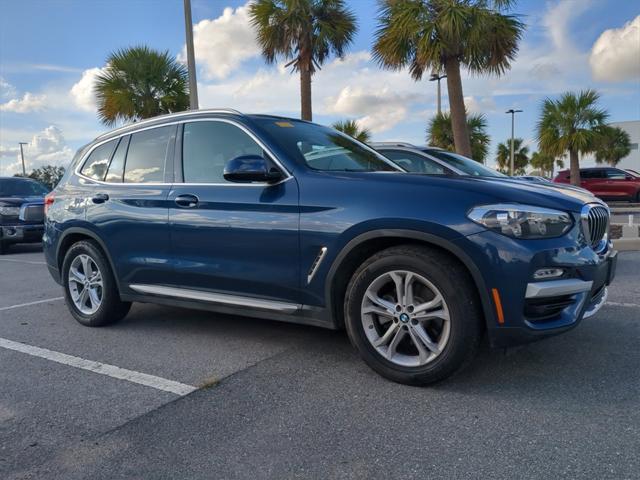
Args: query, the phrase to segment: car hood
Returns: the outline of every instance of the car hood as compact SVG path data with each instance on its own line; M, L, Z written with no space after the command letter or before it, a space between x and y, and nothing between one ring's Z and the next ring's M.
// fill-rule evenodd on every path
M25 203L40 203L40 204L44 203L44 197L40 196L36 196L16 197L17 196L6 197L0 196L0 204L7 206L20 206Z
M521 180L487 177L426 175L409 173L379 172L347 174L352 178L356 177L377 183L381 193L385 191L385 196L391 195L395 197L396 192L402 193L404 189L429 188L431 193L439 198L443 202L454 202L470 206L493 203L518 203L575 212L580 212L583 206L588 203L603 203L588 191L555 184L540 184Z

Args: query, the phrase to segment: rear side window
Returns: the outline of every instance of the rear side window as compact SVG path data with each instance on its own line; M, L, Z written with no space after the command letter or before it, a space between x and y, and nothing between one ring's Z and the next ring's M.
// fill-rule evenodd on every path
M112 140L101 145L94 149L89 156L82 167L81 174L92 179L101 181L104 179L110 159L116 144L118 140Z
M588 179L594 179L603 178L605 177L604 172L603 170L585 170L580 172L580 174L581 178Z
M384 150L380 152L388 158L394 161L394 162L408 171L413 173L417 173L435 175L443 175L449 173L439 164L429 159L414 153L401 150Z
M115 183L122 183L123 181L124 164L130 137L127 136L120 139L120 141L112 158L105 180L106 182Z
M183 137L183 170L184 182L191 183L226 183L223 174L225 165L234 158L244 155L255 155L266 156L261 147L245 132L237 126L225 122L211 121L185 123Z
M175 129L174 125L163 127L155 128L132 134L130 141L125 163L124 180L125 183L162 183L164 180L164 167L171 138Z

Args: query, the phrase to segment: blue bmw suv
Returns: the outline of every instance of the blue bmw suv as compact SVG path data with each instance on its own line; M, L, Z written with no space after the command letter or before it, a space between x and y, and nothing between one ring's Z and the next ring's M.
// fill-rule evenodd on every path
M411 384L427 384L451 375L472 358L484 334L494 347L507 347L564 332L600 309L615 271L616 255L608 238L609 212L606 205L587 193L550 186L480 177L408 174L372 149L330 128L303 121L267 115L245 115L232 110L200 110L154 118L104 134L78 152L61 183L45 200L46 216L44 240L46 260L53 278L62 286L70 313L85 326L101 326L123 319L133 302L151 302L346 330L353 345L371 368L391 380Z

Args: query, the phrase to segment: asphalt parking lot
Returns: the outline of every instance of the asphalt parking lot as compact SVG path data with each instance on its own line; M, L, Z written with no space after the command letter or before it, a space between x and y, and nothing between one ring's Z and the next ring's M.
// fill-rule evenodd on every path
M391 384L368 369L352 350L344 333L300 326L149 305L135 305L127 318L115 326L93 329L80 326L67 312L59 287L50 279L38 246L24 246L0 258L0 479L226 478L365 478L591 478L632 479L640 476L640 252L621 252L616 280L603 310L566 335L504 353L484 347L472 365L454 378L429 389Z

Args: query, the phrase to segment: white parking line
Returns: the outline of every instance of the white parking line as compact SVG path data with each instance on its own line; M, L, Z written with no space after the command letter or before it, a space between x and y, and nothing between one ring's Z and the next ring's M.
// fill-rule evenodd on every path
M0 311L10 310L13 309L23 307L34 305L51 302L63 300L65 298L63 297L55 297L53 298L45 299L26 303L9 306L0 308Z
M35 261L23 260L15 259L1 258L0 261L10 262L19 263L23 263L41 265L46 265L46 261Z
M0 347L38 357L62 364L123 380L183 396L197 390L196 387L156 376L126 369L115 366L78 357L14 341L0 337Z
M606 302L606 305L608 305L620 307L629 307L634 308L632 307L639 308L640 308L640 304L629 303L611 302Z

